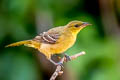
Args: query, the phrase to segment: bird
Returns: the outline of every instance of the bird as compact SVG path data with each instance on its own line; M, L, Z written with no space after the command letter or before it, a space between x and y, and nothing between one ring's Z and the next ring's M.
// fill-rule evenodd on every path
M61 54L63 53L71 47L72 47L76 40L77 36L78 33L84 28L89 25L91 25L90 23L77 20L73 20L75 21L70 21L69 23L64 26L61 26L50 29L48 31L44 32L41 33L32 39L28 40L25 40L10 44L4 47L11 47L23 45L28 47L32 47L32 48L36 49L46 56L47 59L51 62L56 65L60 65L62 64L58 62L58 63L52 60L51 57L52 55L57 54Z

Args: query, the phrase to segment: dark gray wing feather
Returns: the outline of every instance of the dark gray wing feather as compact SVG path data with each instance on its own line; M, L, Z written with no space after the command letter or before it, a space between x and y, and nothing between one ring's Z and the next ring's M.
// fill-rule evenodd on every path
M50 44L55 44L59 38L60 35L57 33L52 33L44 32L34 38L33 40L39 41L43 43Z
M59 38L61 34L64 29L63 28L65 27L55 27L57 28L53 28L49 30L46 32L44 32L35 37L33 40L37 40L36 41L48 44L55 44Z

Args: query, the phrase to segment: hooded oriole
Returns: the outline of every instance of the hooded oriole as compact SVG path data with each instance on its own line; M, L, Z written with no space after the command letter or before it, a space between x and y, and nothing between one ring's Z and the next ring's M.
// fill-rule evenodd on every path
M90 25L89 23L80 21L72 21L67 24L67 25L54 28L51 29L46 32L44 32L40 34L34 38L30 40L26 40L10 44L5 47L9 47L16 46L24 45L30 47L32 47L38 50L46 56L47 58L48 59L54 63L55 65L55 62L51 60L51 55L56 54L60 54L67 50L69 48L75 43L77 34L79 33L79 31L88 25Z

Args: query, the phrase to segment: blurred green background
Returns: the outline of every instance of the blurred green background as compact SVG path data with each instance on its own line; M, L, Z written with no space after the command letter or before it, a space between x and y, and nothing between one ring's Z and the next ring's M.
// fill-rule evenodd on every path
M47 61L43 55L42 55L37 51L31 48L24 47L24 46L9 48L4 48L5 45L18 41L31 39L33 38L40 33L45 31L55 26L61 26L66 24L70 21L75 20L79 20L91 23L93 25L89 27L87 27L78 34L78 37L76 42L74 46L67 51L65 52L71 55L77 53L81 51L86 51L86 55L82 56L79 58L66 64L65 71L65 73L56 80L120 80L120 25L119 27L120 21L120 0L0 0L0 80L49 80L50 76L51 76L55 69L52 64Z

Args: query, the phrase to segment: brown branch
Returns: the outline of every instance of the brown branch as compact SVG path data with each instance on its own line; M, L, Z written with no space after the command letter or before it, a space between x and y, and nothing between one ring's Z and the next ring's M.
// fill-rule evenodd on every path
M62 67L63 66L58 65L55 71L51 77L50 80L55 80L57 76L63 74ZM70 56L71 60L73 60L80 56L85 54L85 52L83 51L74 55ZM62 63L67 62L66 59L66 57L64 57L59 61Z

